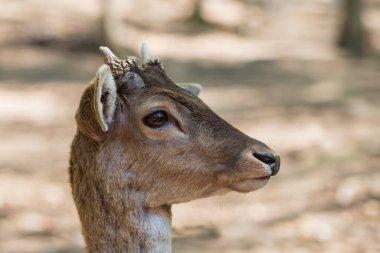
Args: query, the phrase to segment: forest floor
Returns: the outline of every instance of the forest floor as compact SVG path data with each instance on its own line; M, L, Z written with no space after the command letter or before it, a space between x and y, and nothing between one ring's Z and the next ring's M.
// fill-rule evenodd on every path
M276 43L264 41L260 43L229 34L221 45L231 57L219 61L217 48L203 55L198 52L192 55L186 43L179 43L176 50L186 52L178 60L163 49L158 48L169 76L178 82L192 81L202 83L205 88L200 97L222 117L248 135L266 143L282 156L281 171L263 188L256 192L245 194L232 193L173 206L173 252L261 253L278 252L306 253L311 252L378 253L380 248L380 61L376 58L355 60L342 56L331 48L321 47L317 54L329 57L314 57L313 49L319 48L314 44L306 44L302 55L288 52L280 57L271 54L268 46ZM82 92L102 61L100 53L79 51L30 44L3 42L0 57L0 252L12 253L21 252L83 252L84 244L68 181L68 162L70 142L76 130L74 115ZM217 35L213 31L195 39L195 46L208 41L216 42L224 33ZM257 53L249 58L242 49L253 41Z

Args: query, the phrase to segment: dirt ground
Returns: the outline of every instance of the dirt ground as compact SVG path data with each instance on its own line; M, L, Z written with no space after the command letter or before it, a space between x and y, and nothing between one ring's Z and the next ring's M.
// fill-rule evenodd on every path
M376 57L353 60L334 48L333 35L337 6L331 1L307 1L297 6L294 0L285 6L274 0L268 8L272 10L275 3L282 5L276 12L286 18L280 23L268 23L266 31L254 29L256 22L247 23L258 36L244 36L218 28L193 32L176 26L163 30L153 25L147 28L136 23L135 16L127 19L133 26L124 25L120 28L130 31L133 36L128 37L125 50L135 52L144 39L151 45L152 54L160 56L169 75L177 82L194 81L205 85L201 98L222 117L247 134L268 144L282 156L281 171L261 190L247 194L230 193L224 196L209 198L173 206L173 252L265 253L281 252L380 253L380 60ZM68 163L69 145L76 129L74 115L82 91L102 61L101 55L94 50L83 50L91 45L82 30L97 17L98 10L90 0L77 8L75 1L59 1L53 6L44 6L44 1L33 0L23 1L5 0L0 11L0 197L0 252L10 253L23 252L83 252L84 245L68 182ZM163 24L186 14L183 0L175 6L165 6L155 12L157 16L167 8L182 10L159 20ZM231 11L242 12L238 1L224 1ZM225 26L230 28L240 20L231 18ZM141 5L135 3L130 9L141 10ZM374 19L373 8L366 19ZM297 14L289 16L289 8ZM261 13L252 7L251 12ZM144 17L154 19L147 13Z

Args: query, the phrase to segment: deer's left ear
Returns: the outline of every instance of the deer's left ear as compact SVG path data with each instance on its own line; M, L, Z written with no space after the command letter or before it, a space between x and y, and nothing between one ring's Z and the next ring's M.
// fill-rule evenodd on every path
M104 132L108 131L108 125L113 121L116 105L116 96L117 90L115 81L110 69L107 65L102 65L99 69L97 73L97 81L95 84L94 103L95 115L98 122L101 128Z
M202 90L202 85L201 85L197 83L178 83L177 85L184 89L188 90L190 92L196 96L198 96Z

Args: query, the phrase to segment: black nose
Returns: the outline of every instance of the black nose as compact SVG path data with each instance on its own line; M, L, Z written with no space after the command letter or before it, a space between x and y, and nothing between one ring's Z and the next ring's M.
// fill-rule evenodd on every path
M280 159L279 155L268 152L261 151L257 151L252 155L262 162L268 165L269 165L270 168L272 172L271 176L273 176L277 174L280 168Z

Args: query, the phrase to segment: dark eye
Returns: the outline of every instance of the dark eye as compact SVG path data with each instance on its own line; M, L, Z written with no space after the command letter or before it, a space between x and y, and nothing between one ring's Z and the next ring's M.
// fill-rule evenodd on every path
M157 111L147 115L144 119L144 123L148 126L153 128L157 128L163 125L168 121L168 117L166 112L164 111Z

